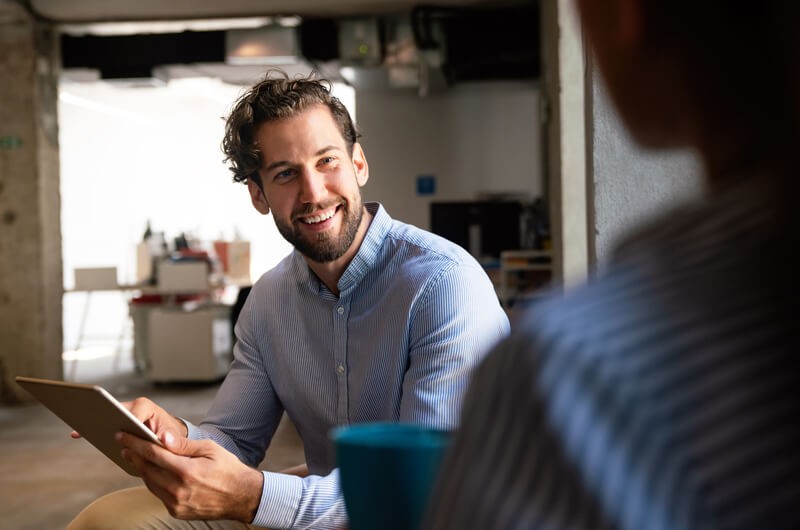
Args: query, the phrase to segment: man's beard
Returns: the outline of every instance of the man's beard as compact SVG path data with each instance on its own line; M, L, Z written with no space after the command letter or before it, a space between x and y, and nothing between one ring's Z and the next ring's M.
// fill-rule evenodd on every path
M338 237L329 231L315 235L314 240L310 241L295 229L291 221L287 224L275 217L275 222L280 234L300 252L310 260L320 263L330 262L339 258L347 251L354 241L363 216L363 208L360 200L356 199L353 203L346 201L342 202L340 210L343 216L342 230Z

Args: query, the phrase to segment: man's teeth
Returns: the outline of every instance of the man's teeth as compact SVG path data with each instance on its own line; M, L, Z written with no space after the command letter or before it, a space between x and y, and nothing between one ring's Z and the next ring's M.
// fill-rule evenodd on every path
M303 218L302 221L307 224L315 224L326 220L334 216L336 210L330 210L330 211L321 215L310 217Z

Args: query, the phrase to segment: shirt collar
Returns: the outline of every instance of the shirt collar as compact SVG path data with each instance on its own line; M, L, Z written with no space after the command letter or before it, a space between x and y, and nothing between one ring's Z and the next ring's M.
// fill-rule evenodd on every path
M378 261L383 243L391 228L392 219L381 204L376 202L368 202L363 205L373 217L358 251L344 272L338 283L340 298L347 295L374 266ZM298 281L305 284L316 294L320 294L324 285L311 271L301 253L296 248L293 252L293 267L297 273Z

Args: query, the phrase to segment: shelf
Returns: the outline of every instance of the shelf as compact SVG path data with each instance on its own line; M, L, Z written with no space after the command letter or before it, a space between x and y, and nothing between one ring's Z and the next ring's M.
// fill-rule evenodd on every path
M549 277L552 267L552 259L550 251L536 250L508 250L500 253L500 268L499 273L500 277L498 294L503 307L508 308L518 296L530 296L530 290L525 291L524 287L531 287L525 284L527 280L523 278L517 278L517 285L511 285L510 276L515 273L519 276L528 276L527 282L541 284L541 276L536 283L529 273L544 273ZM523 289L519 288L519 282L523 283ZM536 290L536 284L532 289Z

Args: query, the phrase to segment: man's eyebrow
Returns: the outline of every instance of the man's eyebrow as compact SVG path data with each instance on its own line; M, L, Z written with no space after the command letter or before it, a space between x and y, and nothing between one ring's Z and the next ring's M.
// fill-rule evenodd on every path
M318 150L314 155L319 156L327 152L336 150L337 151L342 151L342 150L339 146L333 145L329 145Z
M286 160L280 160L270 164L263 169L266 171L270 171L279 167L286 166L292 166L291 162ZM342 149L335 145L331 145L323 147L314 153L315 156L319 156L327 152L332 151L342 151Z
M279 167L284 166L288 166L291 164L287 161L277 161L268 165L265 169L265 171L270 171Z

